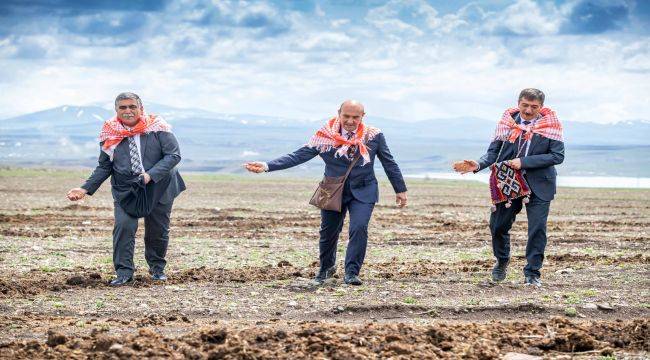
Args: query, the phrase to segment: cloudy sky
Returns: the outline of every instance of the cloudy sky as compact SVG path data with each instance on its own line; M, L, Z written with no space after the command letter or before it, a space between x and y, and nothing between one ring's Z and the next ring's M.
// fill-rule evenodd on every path
M504 108L515 104L519 89L534 86L547 92L547 104L566 120L608 122L635 119L650 120L650 1L638 0L599 0L535 1L531 0L451 1L401 0L397 1L319 0L273 1L97 0L1 0L0 11L0 116L5 117L67 104L81 105L96 102L110 102L119 91L134 91L149 101L180 107L196 107L223 113L248 113L316 120L333 114L342 99L357 98L366 104L367 114L405 120L463 117L496 118Z

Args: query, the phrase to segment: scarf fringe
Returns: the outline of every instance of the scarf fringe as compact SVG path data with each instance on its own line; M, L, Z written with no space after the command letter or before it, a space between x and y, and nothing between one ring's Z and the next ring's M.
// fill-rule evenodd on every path
M104 142L102 149L109 157L111 161L113 160L114 150L124 138L138 134L143 134L160 131L171 132L171 125L164 120L161 116L151 114L151 115L144 113L139 122L135 127L128 131L116 116L115 116L105 121L99 135L99 142Z
M313 135L305 146L317 149L321 153L328 152L333 148L338 149L335 154L336 157L345 156L350 146L358 146L362 159L362 166L368 164L370 161L369 153L362 139L367 135L367 142L375 138L381 131L380 129L360 123L355 139L350 141L342 137L340 133L341 125L340 121L337 116L329 120Z
M516 108L510 108L505 111L498 122L492 141L498 140L514 142L523 132L528 141L535 134L554 140L563 141L563 127L553 110L545 107L540 110L542 117L533 124L525 125L516 123L512 115L520 111Z

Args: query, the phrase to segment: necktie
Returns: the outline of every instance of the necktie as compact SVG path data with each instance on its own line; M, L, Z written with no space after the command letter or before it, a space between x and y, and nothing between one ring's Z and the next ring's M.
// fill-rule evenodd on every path
M356 146L352 145L353 146L349 146L347 153L347 157L350 159L352 159L354 154L356 150ZM351 140L353 138L354 134L353 132L348 132L346 136L347 136L347 140Z
M528 143L530 141L526 140L525 140L523 144L520 145L519 153L523 156L525 156L527 155ZM529 126L527 125L531 124L531 121L523 120L522 118L522 124L525 126ZM521 144L521 139L527 131L523 131L520 137L520 142ZM524 174L525 176L526 171L524 170L522 170L522 174ZM523 150L523 154L522 152Z
M527 126L532 123L530 122L532 121L529 121L521 119L521 123L523 126ZM524 136L527 132L526 130L522 131L520 138Z
M136 174L140 174L144 172L140 158L139 152L134 138L133 136L128 137L130 157L131 161L131 165L132 171Z

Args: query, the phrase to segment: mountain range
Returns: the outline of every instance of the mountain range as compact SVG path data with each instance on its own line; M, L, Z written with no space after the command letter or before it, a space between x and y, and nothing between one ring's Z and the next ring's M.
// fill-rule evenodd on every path
M186 170L228 172L241 172L241 162L251 160L268 160L296 149L305 143L322 122L246 114L225 114L197 109L183 109L149 102L145 107L152 113L162 115L171 124L180 144L183 157L180 167ZM114 115L112 104L96 104L84 106L65 105L45 110L0 120L0 164L15 166L94 166L99 152L97 137L103 121ZM451 161L462 158L477 158L485 152L496 121L477 118L450 118L410 122L378 117L366 117L366 122L380 128L386 135L390 147L405 174L419 174L427 172L448 172ZM592 175L650 177L650 123L641 119L608 124L568 121L563 122L567 154L565 163L558 167L558 173L568 175ZM293 173L318 175L322 169L321 163L314 160L292 170Z

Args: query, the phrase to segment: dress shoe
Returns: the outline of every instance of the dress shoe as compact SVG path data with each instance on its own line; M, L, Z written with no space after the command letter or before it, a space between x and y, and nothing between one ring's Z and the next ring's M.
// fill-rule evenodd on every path
M346 274L344 278L344 282L349 285L353 285L357 286L362 285L362 281L359 279L358 275L352 274Z
M525 285L531 285L540 288L542 285L540 278L535 276L526 276L525 279Z
M152 280L157 281L165 281L167 280L167 276L162 271L160 272L155 272L151 274L151 276Z
M323 285L325 281L333 276L336 272L336 265L333 266L327 269L320 269L318 273L312 282L313 285L318 286Z
M492 271L492 280L495 282L499 282L504 281L507 275L507 267L509 263L509 261L497 261Z
M116 278L111 281L110 281L109 285L112 286L120 286L128 284L133 282L133 280L132 276L117 276Z

